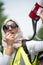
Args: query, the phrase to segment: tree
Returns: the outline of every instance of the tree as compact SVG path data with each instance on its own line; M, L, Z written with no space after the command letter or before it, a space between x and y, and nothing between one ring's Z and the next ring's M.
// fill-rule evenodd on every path
M0 2L0 43L1 45L2 36L1 32L1 28L3 21L8 17L4 15L4 6L3 8L4 4L1 0Z
M34 38L34 40L43 40L43 26L41 26L36 35Z

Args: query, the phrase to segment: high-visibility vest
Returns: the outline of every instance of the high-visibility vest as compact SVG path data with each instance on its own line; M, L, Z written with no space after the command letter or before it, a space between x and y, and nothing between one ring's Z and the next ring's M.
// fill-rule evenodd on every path
M18 50L14 59L12 63L12 59L10 59L9 65L36 65L37 56L32 64L31 62L30 62L28 57L23 48L24 47L20 47ZM4 52L5 52L5 51L4 50Z

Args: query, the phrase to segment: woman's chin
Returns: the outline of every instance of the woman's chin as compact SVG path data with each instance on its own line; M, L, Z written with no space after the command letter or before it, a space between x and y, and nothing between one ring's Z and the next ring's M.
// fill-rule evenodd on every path
M13 48L17 48L16 49L22 46L23 45L19 43L15 43L14 45L13 43Z

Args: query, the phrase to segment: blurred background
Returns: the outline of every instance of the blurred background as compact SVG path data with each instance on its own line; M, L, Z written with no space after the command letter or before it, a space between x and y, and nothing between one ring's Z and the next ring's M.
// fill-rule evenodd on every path
M9 20L11 18L17 21L23 33L23 35L25 38L29 38L32 37L33 33L32 22L29 16L28 17L29 13L33 7L36 1L37 0L0 0L0 45L2 42L1 41L2 37L1 32L1 28L2 24L5 20L6 19L8 18ZM37 24L37 32L35 38L34 36L34 40L39 40L39 39L43 40L43 25L40 19Z

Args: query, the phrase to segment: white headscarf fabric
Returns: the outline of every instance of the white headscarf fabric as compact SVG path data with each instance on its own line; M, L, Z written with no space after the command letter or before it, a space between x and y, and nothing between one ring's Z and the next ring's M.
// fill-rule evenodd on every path
M23 38L23 34L21 30L20 31L20 27L18 27L18 31L15 37L14 42L16 42L18 40L22 40ZM3 36L5 36L5 33L3 29L3 25L7 23L8 20L11 20L9 19L7 19L3 22L1 30L2 34L2 46L5 47L7 46L5 42L3 40ZM15 20L11 19L12 20L16 22L15 23L19 26L17 22Z

